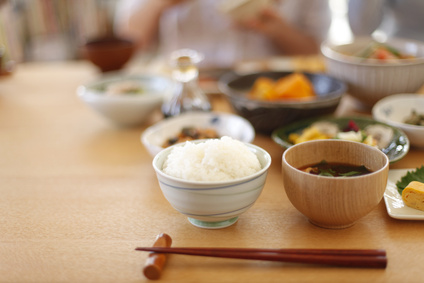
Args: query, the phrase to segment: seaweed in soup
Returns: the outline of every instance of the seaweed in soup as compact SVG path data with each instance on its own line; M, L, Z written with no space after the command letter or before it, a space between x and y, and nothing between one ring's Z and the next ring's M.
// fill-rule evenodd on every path
M359 176L371 173L372 171L367 168L366 166L362 165L356 165L345 163L329 162L322 160L321 162L301 168L299 169L311 174L322 176L336 177L340 177Z

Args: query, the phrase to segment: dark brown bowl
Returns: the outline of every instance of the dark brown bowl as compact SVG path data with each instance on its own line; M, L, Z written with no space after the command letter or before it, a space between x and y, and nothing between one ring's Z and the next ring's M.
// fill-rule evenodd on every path
M85 57L95 65L103 72L113 71L118 70L123 68L126 63L130 60L134 53L136 48L134 43L132 41L124 39L111 36L112 37L103 37L92 39L88 41L82 46L82 50Z
M270 72L260 72L243 75L232 73L225 74L220 79L218 85L221 92L227 97L235 111L240 115L248 120L252 124L256 131L265 134L271 134L273 130L299 120L333 113L339 104L341 97L345 93L347 88L344 82L324 74L308 73L304 73L312 83L317 96L315 100L301 101L268 101L249 99L248 94L256 79L262 76L277 79L292 73L293 72L268 71Z

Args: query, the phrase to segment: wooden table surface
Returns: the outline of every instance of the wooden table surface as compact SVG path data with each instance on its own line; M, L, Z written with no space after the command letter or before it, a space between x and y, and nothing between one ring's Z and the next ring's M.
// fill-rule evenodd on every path
M133 128L117 128L96 114L80 101L76 95L78 85L90 81L99 75L91 65L83 62L58 62L54 63L31 63L19 65L12 76L0 77L0 282L148 282L141 271L148 253L134 251L135 246L152 246L157 234L164 232L172 237L174 246L293 248L345 248L386 249L388 256L387 269L361 269L229 259L206 258L174 255L168 257L167 265L159 281L166 282L423 282L424 243L424 221L399 221L388 216L384 201L368 215L349 228L340 230L325 229L314 226L291 205L286 196L282 185L281 164L282 149L267 136L257 135L253 143L267 150L272 157L272 163L264 190L255 205L239 218L236 224L225 229L211 230L196 228L170 206L161 193L151 162L152 158L141 144L140 136L144 129L159 119L159 111L146 125ZM412 148L405 158L392 165L390 169L415 168L424 164L424 151ZM346 95L337 111L337 115L358 114L370 114L357 108L350 97ZM213 97L213 110L232 111L226 101L218 95Z

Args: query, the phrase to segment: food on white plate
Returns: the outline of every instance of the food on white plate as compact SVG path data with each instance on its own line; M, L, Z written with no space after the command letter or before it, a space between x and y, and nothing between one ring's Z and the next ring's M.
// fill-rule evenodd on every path
M183 145L174 147L163 164L163 172L173 177L193 181L225 181L242 178L253 174L257 172L261 169L261 165L256 155L242 142L227 136L217 139L210 139L203 142L196 143L188 141Z
M407 54L399 50L392 46L382 43L376 42L372 42L371 44L362 50L355 54L355 56L366 59L371 59L378 60L382 62L400 62L405 59L411 59L415 58L413 55Z
M127 95L142 94L144 91L142 87L138 81L130 80L126 80L128 81L123 81L112 83L109 84L104 87L104 91L105 95L113 96L120 95Z
M424 166L422 166L414 170L409 171L403 176L402 176L400 180L396 182L396 186L399 192L402 197L402 199L406 206L416 209L424 211Z
M404 120L404 123L414 125L420 126L424 126L424 113L419 113L414 109L413 109L410 114L411 115L407 116Z
M312 127L317 129L319 133L329 137L335 137L340 131L340 130L337 124L331 122L325 121L320 121L313 123Z
M370 125L366 127L365 126L364 132L367 137L371 137L375 140L377 144L376 144L379 149L384 148L389 145L390 142L393 138L394 132L392 131L394 130L389 127L383 125L377 124L373 124L375 125Z
M424 165L414 170L407 171L407 173L403 176L396 182L396 186L398 190L398 192L402 195L403 190L407 187L409 183L413 181L417 181L423 183L424 183Z
M312 124L300 133L291 133L289 136L289 141L295 144L311 140L324 139L339 139L359 142L376 147L380 149L387 147L393 138L394 133L392 128L378 124L370 125L362 129L352 120L350 120L344 129L340 129L338 125L334 123L325 121L319 121Z
M420 210L424 211L424 183L422 183L417 181L413 181L408 184L408 185L402 192L402 199L405 204L409 207Z
M205 139L220 138L220 137L215 129L211 128L204 128L188 127L184 127L178 134L167 139L165 143L161 146L165 148L178 143L200 139Z

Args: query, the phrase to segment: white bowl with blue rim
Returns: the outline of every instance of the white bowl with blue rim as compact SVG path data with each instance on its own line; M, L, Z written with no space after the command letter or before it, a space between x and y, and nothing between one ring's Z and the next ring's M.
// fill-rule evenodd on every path
M373 117L375 120L383 122L403 130L409 139L411 146L420 148L424 148L424 125L416 125L405 123L405 120L411 115L413 110L418 114L424 115L424 94L404 93L402 94L395 94L382 99L375 104L372 110Z
M236 179L225 181L193 181L177 178L164 173L163 168L164 163L174 147L183 146L184 142L167 148L158 153L153 160L153 167L156 173L159 184L163 194L172 207L187 217L191 224L200 228L213 229L219 229L233 225L238 220L239 216L252 207L260 195L265 184L268 171L271 164L271 157L267 151L255 145L248 143L244 143L257 157L261 165L261 169L252 175ZM204 140L191 141L197 143L206 141Z
M146 129L141 135L141 141L152 157L164 149L164 145L167 140L176 136L186 127L191 127L201 129L211 129L215 130L218 136L227 136L240 141L250 143L255 139L255 131L250 122L240 116L234 114L217 112L208 112L194 111L192 112L187 112L177 116L172 117L162 120Z

